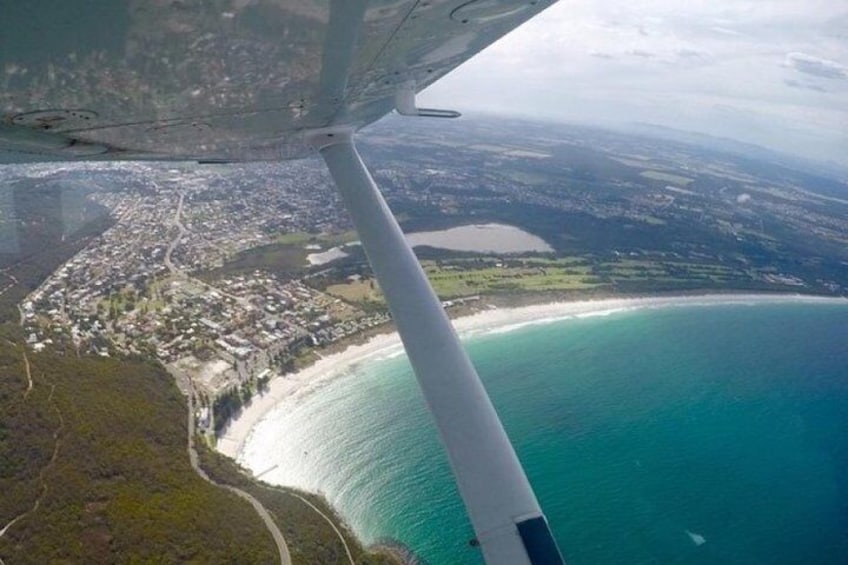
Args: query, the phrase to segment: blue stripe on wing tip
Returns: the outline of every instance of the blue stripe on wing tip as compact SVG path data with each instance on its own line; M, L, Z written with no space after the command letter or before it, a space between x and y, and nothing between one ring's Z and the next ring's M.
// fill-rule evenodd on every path
M564 560L554 539L546 520L543 516L525 520L517 524L517 528L525 549L532 565L564 565Z

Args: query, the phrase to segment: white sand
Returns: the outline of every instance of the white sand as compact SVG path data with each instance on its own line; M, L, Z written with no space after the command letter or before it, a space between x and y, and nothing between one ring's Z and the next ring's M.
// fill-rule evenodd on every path
M249 407L245 408L239 416L231 421L224 436L218 439L216 447L218 451L233 458L237 456L255 425L281 400L300 392L316 388L321 384L345 374L345 369L368 358L386 355L394 349L399 353L402 349L399 337L396 333L373 336L366 344L350 346L341 352L321 358L315 363L293 374L278 376L270 381L268 392L254 397Z
M486 333L499 333L513 330L532 324L548 323L570 317L582 317L604 315L634 309L725 304L781 303L792 302L817 303L848 303L848 299L803 296L799 295L735 294L717 294L711 295L590 300L544 304L512 308L493 308L454 320L453 325L462 336ZM226 433L217 441L217 451L236 459L255 426L282 400L296 394L305 394L318 388L323 384L348 374L351 366L371 358L400 354L402 347L397 333L374 336L365 344L351 346L340 352L322 358L314 364L296 373L275 378L269 384L269 392L254 398L250 406L231 422Z

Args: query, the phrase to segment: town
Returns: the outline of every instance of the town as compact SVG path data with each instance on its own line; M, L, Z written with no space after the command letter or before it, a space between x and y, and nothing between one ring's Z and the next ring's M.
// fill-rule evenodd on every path
M116 222L48 278L19 306L30 346L37 351L66 339L81 352L107 356L117 353L154 356L193 386L201 398L216 399L227 393L248 394L275 374L291 368L301 349L325 345L389 321L386 312L366 313L297 280L285 280L268 271L226 277L211 284L191 275L195 271L214 268L239 251L268 243L282 230L334 231L347 226L328 186L318 191L317 167L295 163L275 176L273 190L243 189L214 170L187 179L181 170L149 171L149 183L114 191L92 191L89 197L110 211Z
M111 223L50 274L18 306L28 345L36 351L57 345L100 356L134 355L158 359L176 378L183 391L193 390L203 405L197 416L202 430L220 433L232 415L271 379L307 363L313 351L386 325L390 320L329 177L317 159L276 164L208 165L177 163L169 165L97 163L56 171L45 164L22 169L29 180L58 185L63 194L56 204L62 242L93 214L107 215ZM517 226L547 241L549 251L502 258L491 253L437 254L423 249L425 269L448 307L492 294L547 291L608 293L738 289L842 294L845 287L846 200L808 185L809 175L758 178L754 167L684 145L550 126L471 122L475 143L463 143L450 128L409 132L379 123L364 140L363 154L375 164L375 176L408 232L493 221ZM26 200L23 188L6 201ZM43 217L20 225L50 224Z

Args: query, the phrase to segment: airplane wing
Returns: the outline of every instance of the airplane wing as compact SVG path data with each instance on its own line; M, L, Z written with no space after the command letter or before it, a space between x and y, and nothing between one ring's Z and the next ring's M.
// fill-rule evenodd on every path
M404 114L451 117L456 113L415 108L415 94L555 0L118 0L88 2L85 11L69 0L4 4L0 30L0 109L0 163L57 160L188 160L209 161L282 160L320 153L336 182L382 289L442 439L485 559L492 565L562 564L561 556L530 485L483 386L415 256L354 146L352 132L395 109Z
M384 116L398 105L399 93L420 91L526 20L552 4L554 0L186 0L69 2L60 0L4 3L0 32L0 163L60 160L189 160L214 161L277 160L303 157L312 152L301 132L334 125L352 125L357 129Z

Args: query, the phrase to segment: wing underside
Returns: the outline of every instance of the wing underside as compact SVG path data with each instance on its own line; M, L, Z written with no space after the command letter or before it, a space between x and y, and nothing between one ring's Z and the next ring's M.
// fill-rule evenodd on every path
M71 2L55 1L7 4L0 25L0 162L95 159L157 159L231 161L299 158L309 153L302 131L342 124L363 127L394 109L399 88L421 90L550 4L553 0L408 1L396 0L159 1L155 2L101 0L87 4L84 11Z

